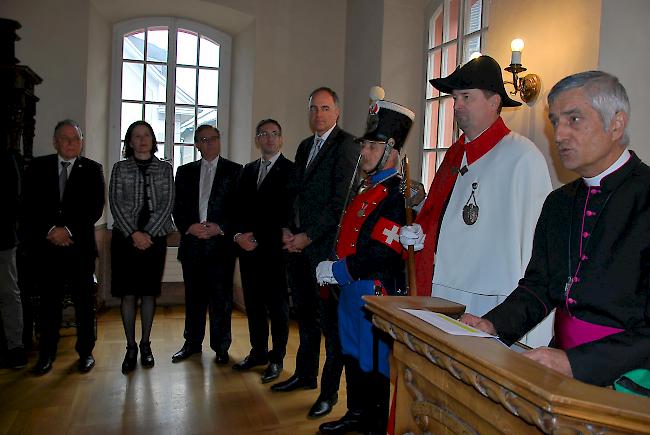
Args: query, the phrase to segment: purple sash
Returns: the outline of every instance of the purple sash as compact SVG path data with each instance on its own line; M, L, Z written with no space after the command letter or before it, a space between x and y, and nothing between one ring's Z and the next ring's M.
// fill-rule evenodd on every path
M557 307L555 315L555 322L554 326L555 334L555 343L556 347L563 350L567 350L589 342L595 341L607 336L624 331L623 329L616 328L589 323L572 316L563 308Z

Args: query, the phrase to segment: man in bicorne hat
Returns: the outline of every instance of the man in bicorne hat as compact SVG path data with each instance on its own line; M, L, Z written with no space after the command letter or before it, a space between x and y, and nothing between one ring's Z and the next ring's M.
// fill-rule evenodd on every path
M373 329L369 314L364 311L363 295L406 295L402 247L399 241L399 230L405 223L405 204L400 189L400 177L397 171L399 154L414 119L414 113L405 107L386 101L377 101L370 107L366 132L359 140L361 147L360 167L366 175L357 194L345 210L336 247L336 261L321 261L315 271L318 284L338 284L341 289L338 308L339 330L346 375L348 412L339 420L322 424L319 432L340 434L355 431L385 434L388 418L389 385L388 346L383 337Z
M530 140L509 130L500 116L501 108L522 105L508 97L503 84L500 65L492 58L484 55L472 60L447 77L429 81L435 88L453 96L455 121L464 134L450 147L433 181L426 201L414 225L402 228L401 239L404 246L413 245L416 251L417 294L440 297L467 305L467 311L482 315L504 300L523 274L530 258L534 229L544 200L552 188L546 162L541 153ZM544 337L536 344L547 344L550 337L550 326Z

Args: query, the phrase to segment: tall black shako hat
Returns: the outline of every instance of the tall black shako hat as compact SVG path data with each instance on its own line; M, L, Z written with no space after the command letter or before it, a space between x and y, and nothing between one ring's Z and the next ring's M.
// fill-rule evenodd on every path
M511 99L506 92L504 85L500 66L496 60L486 55L482 55L464 64L462 67L457 67L455 71L447 77L429 80L430 84L440 91L446 93L451 94L453 90L479 89L493 91L501 96L502 105L505 107L514 107L521 106L522 103Z
M370 106L367 119L366 130L363 136L357 139L358 142L367 141L385 142L398 151L402 148L413 122L415 116L414 112L407 108L398 104L389 101L379 100L373 102Z

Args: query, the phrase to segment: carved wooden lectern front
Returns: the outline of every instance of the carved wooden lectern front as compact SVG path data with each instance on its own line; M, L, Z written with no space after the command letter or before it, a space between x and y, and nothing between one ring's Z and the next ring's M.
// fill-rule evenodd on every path
M633 434L650 433L650 399L621 393L609 389L589 385L554 372L490 339L449 335L400 309L415 308L441 312L453 317L463 312L464 306L438 298L366 296L367 307L373 314L373 323L395 339L391 364L391 376L397 384L396 434L534 434Z

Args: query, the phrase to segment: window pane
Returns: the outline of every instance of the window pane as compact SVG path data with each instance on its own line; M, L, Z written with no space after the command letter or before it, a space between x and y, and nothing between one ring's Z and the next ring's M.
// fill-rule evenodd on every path
M467 0L466 6L467 10L465 13L465 34L469 34L477 31L481 29L482 25L481 18L482 20L482 0Z
M175 145L174 148L174 174L180 165L192 162L200 158L200 153L196 152L195 154L195 146Z
M199 64L200 66L209 67L219 67L220 46L207 38L202 36L200 39Z
M189 68L177 67L176 72L176 103L183 104L188 104L192 105L195 104L196 82L196 68Z
M459 0L450 0L446 3L447 9L447 31L445 34L445 42L453 40L458 37L458 29L459 21L458 17L459 9Z
M425 122L425 139L424 148L429 149L436 148L437 144L439 100L435 100L433 101L427 101L426 105Z
M146 64L146 95L145 99L149 101L166 102L167 66L152 64Z
M443 8L441 4L437 9L432 16L430 20L429 27L429 48L433 48L440 45L442 43L443 25Z
M197 34L180 28L177 33L177 64L193 65L197 65Z
M445 155L447 151L446 149L442 150L438 150L436 153L436 164L435 169L436 167L436 173L444 159Z
M436 169L436 151L429 151L423 153L422 177L422 181L426 189L430 190L430 187L434 177Z
M167 159L164 154L164 143L157 143L158 150L156 151L154 155L161 160L167 160Z
M427 66L428 75L427 73L426 98L428 99L439 96L439 91L432 86L428 81L433 78L440 78L441 66L441 50L437 50L428 54L428 68Z
M453 43L448 46L443 48L442 55L442 59L441 76L446 77L450 74L456 69L457 63L456 55L457 51L457 43Z
M484 7L482 7L482 15L481 28L484 29L488 26L489 20L489 15L490 7L488 6Z
M126 131L130 125L134 122L142 119L142 104L138 103L130 103L122 102L121 119L121 138L125 138Z
M136 60L144 60L144 31L141 29L125 35L123 39L123 59Z
M453 99L448 97L442 100L442 109L440 113L438 141L439 139L438 148L449 148L453 142L454 125L453 112Z
M166 27L160 28L149 28L147 36L147 60L150 61L167 62L168 48L168 31Z
M131 100L143 100L143 64L128 62L124 62L122 70L122 99Z
M198 104L217 106L218 104L219 70L209 70L199 69Z
M463 55L462 62L463 64L467 62L470 58L472 54L476 52L480 52L480 44L481 38L480 33L471 37L466 38L464 41Z
M165 141L165 114L166 112L164 104L145 104L145 115L144 120L151 124L155 134L157 142Z
M217 120L217 108L212 108L198 107L198 115L197 126L205 124L211 125L217 128L218 125Z
M174 125L174 143L184 143L193 144L194 142L195 116L194 107L181 107L177 106L175 110Z

